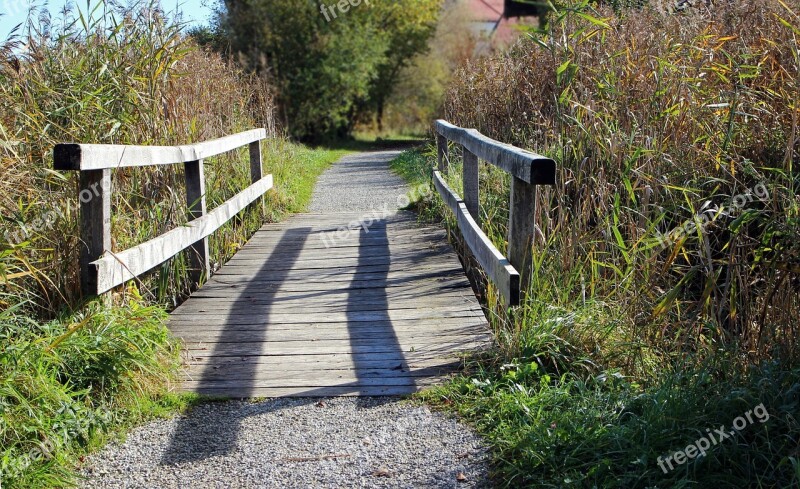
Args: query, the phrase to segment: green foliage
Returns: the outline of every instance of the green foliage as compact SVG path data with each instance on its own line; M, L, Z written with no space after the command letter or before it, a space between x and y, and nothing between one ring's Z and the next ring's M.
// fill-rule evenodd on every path
M25 37L30 49L22 52L21 38L13 37L0 44L0 478L1 487L60 487L75 482L74 468L81 456L127 428L153 416L174 413L192 399L166 393L179 366L177 348L164 326L165 308L153 304L174 305L185 290L185 256L179 256L144 277L139 289L115 290L112 309L98 303L83 304L77 288L78 217L77 174L52 171L52 147L61 142L174 145L210 139L259 126L266 127L271 137L263 146L264 172L274 174L276 187L255 210L244 213L211 236L212 261L224 262L264 223L307 208L317 175L347 151L305 148L277 136L272 115L271 89L263 79L246 74L215 54L196 47L155 3L120 9L101 2L90 16L68 16L58 27L45 21L30 24ZM183 176L179 166L113 171L112 233L114 252L133 246L186 222ZM213 209L250 183L247 148L205 161L208 206Z
M406 0L399 2L366 2L342 12L336 7L328 7L328 21L317 2L290 0L265 0L245 2L231 0L226 2L226 11L219 23L220 29L229 40L233 51L242 54L251 68L269 72L278 90L278 99L291 135L303 139L312 140L349 134L358 113L366 108L381 109L393 87L400 69L417 53L425 49L434 29L440 0Z
M166 314L161 308L144 306L138 300L132 300L124 307L108 310L93 303L81 313L40 324L20 312L19 306L0 312L0 412L0 472L3 487L50 487L63 485L73 480L73 459L121 428L182 405L183 401L163 394L179 363L178 349L170 339L164 323Z
M571 488L726 487L796 487L800 482L796 450L800 437L799 411L800 371L785 372L773 364L753 368L745 374L721 377L717 369L665 371L654 384L643 388L615 371L603 371L591 376L581 375L582 365L572 365L568 373L560 375L540 366L542 358L520 358L482 369L443 388L426 393L424 397L435 404L454 409L473 422L494 447L497 464L496 478L502 487ZM665 472L659 465L659 458L664 459L721 427L730 432L735 420L762 403L770 417L764 423L757 419L730 438L718 441L705 454ZM538 345L544 353L548 345Z

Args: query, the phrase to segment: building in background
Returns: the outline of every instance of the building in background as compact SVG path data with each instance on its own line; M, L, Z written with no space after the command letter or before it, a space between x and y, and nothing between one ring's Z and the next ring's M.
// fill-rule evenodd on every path
M503 49L511 45L522 33L519 25L532 26L538 25L538 18L534 15L535 8L524 7L530 4L518 4L509 0L460 0L458 8L467 9L470 20L470 28L476 40L476 54L484 54ZM516 15L509 18L509 14ZM533 15L524 15L529 13Z

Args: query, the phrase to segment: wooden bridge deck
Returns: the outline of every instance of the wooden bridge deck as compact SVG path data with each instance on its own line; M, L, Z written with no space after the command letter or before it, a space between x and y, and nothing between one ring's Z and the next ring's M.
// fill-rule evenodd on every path
M300 214L283 223L266 225L217 273L170 316L169 329L184 341L187 370L182 389L205 394L238 397L403 395L441 380L442 376L459 367L464 353L487 347L492 340L488 325L457 257L448 244L443 229L418 225L414 214L402 211L346 233L339 230L364 214Z

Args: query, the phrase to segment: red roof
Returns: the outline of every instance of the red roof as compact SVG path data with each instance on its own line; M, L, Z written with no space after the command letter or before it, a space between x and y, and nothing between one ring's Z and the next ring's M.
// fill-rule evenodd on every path
M466 4L474 20L478 24L482 24L486 25L490 23L496 24L496 28L492 34L492 44L496 46L510 44L519 34L519 30L514 26L522 22L518 19L507 19L503 17L505 2L504 0L468 0ZM530 24L528 18L523 18L522 23Z
M502 17L504 9L504 0L468 0L469 8L473 15L476 21L496 21Z

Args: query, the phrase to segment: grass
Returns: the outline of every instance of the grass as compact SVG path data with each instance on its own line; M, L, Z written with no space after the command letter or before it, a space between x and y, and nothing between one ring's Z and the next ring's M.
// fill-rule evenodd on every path
M798 6L776 2L726 3L669 15L650 7L616 11L592 7L586 2L563 2L553 14L547 30L533 32L510 52L469 65L453 78L444 106L444 119L556 159L558 171L556 188L539 188L536 221L544 236L533 247L533 269L527 301L508 312L490 285L482 292L497 342L496 350L471 364L461 378L424 396L428 402L459 413L489 439L494 454L496 482L505 487L793 487L800 485L798 407L798 252L797 105L795 95L800 71ZM481 224L498 249L506 248L509 190L507 174L481 163ZM762 403L770 420L753 424L699 456L664 473L658 463L721 426L730 427L737 418ZM434 148L403 155L393 166L411 182L426 182L435 159ZM425 216L456 229L449 211L437 199L419 204ZM450 187L461 193L459 148L451 148ZM662 235L689 227L664 248ZM699 220L706 209L714 209L711 225ZM750 198L758 187L766 189L764 198Z
M59 142L173 145L205 140L257 127L266 127L270 137L263 147L264 171L275 176L275 189L267 194L264 203L222 227L211 239L212 261L218 265L234 254L261 225L307 209L318 174L351 149L309 148L285 140L275 127L270 86L262 79L249 75L217 55L198 48L155 3L140 3L124 8L101 2L92 14L68 16L60 26L37 21L0 44L0 486L5 487L60 487L75 484L75 469L84 455L143 421L182 410L198 399L171 393L179 367L178 346L164 327L167 311L180 302L187 292L185 256L179 255L130 286L113 291L113 307L80 297L77 276L78 225L76 173L52 171L52 147ZM115 252L134 246L187 221L182 168L174 166L113 171L112 234ZM205 161L208 206L211 210L250 184L247 149Z
M0 313L0 380L0 479L4 487L49 487L62 486L74 481L74 468L81 456L134 424L184 408L192 399L166 393L169 382L174 379L179 364L178 345L170 339L165 324L166 314L163 309L132 300L123 307L108 310L99 303L91 303L80 313L41 323L11 308Z

